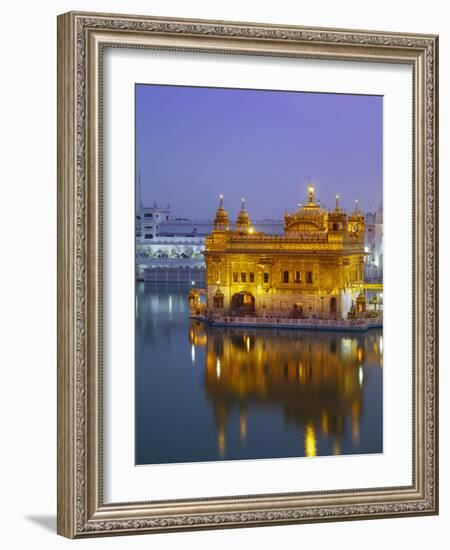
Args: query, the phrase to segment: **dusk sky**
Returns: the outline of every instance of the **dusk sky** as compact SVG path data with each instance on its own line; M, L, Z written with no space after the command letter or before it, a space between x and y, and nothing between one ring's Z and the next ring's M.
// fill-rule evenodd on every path
M363 211L377 208L382 198L382 97L357 95L146 85L136 85L136 182L141 177L141 200L144 205L156 202L163 207L170 203L173 216L195 219L213 219L218 202L218 195L223 192L225 206L231 219L235 219L240 207L240 198L245 196L247 209L252 219L276 218L281 219L286 209L291 212L295 211L298 203L306 201L308 180L315 186L317 196L323 206L334 207L336 194L341 195L341 205L351 211L357 198Z

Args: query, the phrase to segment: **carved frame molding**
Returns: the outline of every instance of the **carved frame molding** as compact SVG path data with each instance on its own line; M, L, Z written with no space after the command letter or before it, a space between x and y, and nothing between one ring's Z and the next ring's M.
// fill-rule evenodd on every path
M438 40L436 36L209 21L71 12L58 17L58 533L71 538L99 535L231 527L434 514L438 512L437 324L438 200L437 184ZM406 487L243 496L157 502L103 504L102 493L102 137L101 121L102 53L104 47L126 47L240 55L261 55L411 64L413 68L413 125L414 129L413 174L414 308L413 335L413 485Z

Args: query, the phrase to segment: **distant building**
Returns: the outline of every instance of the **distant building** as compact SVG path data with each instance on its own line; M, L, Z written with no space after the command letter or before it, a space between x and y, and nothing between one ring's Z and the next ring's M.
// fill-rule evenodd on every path
M330 319L345 317L350 313L365 314L365 299L363 295L365 219L357 204L355 210L348 216L341 208L337 196L335 208L329 212L322 208L314 198L314 190L311 186L308 190L308 202L292 214L285 214L283 235L274 235L256 231L243 204L237 219L235 229L231 229L227 213L223 206L223 196L216 214L213 230L206 240L205 252L207 279L207 315L238 315L292 317L314 317Z
M169 205L166 207L160 207L155 203L151 206L146 206L140 205L136 215L136 234L137 242L145 243L146 242L150 242L158 236L161 223L168 222L170 218L170 209Z
M382 281L383 267L383 209L382 202L376 212L367 212L365 219L365 250L366 254L365 267L366 279L374 281Z

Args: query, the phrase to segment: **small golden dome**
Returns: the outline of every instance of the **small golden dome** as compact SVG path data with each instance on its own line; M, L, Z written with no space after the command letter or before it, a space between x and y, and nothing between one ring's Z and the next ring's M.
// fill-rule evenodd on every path
M341 209L339 201L340 197L338 193L336 196L336 202L334 210L334 212L342 212L342 207Z
M220 201L219 206L216 212L214 223L215 230L228 230L229 226L229 222L228 215L226 211L223 206L223 195L219 196Z
M362 211L361 211L359 207L359 203L357 199L355 201L355 209L351 214L349 217L349 221L359 221L364 220L364 215Z
M236 225L237 230L241 232L248 232L249 229L251 224L249 216L246 210L245 209L245 200L243 197L241 200L241 209L238 215Z
M348 229L349 233L352 238L364 239L365 222L365 218L363 212L359 209L358 200L355 200L355 209L349 217L348 222Z
M346 214L341 207L339 201L340 198L339 195L336 195L336 201L335 208L329 212L328 216L329 228L330 231L343 231L347 224L347 218Z

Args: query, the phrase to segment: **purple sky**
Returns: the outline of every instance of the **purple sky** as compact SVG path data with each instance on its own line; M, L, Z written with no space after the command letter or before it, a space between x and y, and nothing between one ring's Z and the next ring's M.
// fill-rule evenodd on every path
M174 217L213 218L220 192L225 195L225 206L231 218L235 218L240 208L240 198L245 196L248 213L252 219L281 218L285 210L294 211L298 203L306 200L308 177L316 189L316 196L324 206L334 207L336 193L340 195L342 207L351 210L357 197L363 210L376 209L382 198L382 96L373 96L149 85L138 84L136 89L136 179L141 175L141 201L146 205L155 201L162 206L170 203Z

